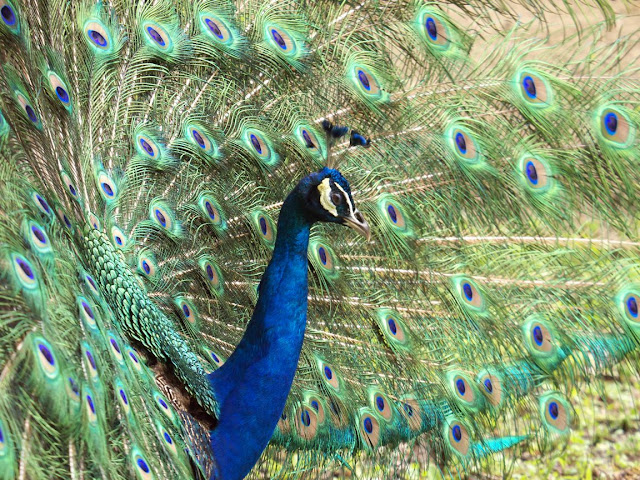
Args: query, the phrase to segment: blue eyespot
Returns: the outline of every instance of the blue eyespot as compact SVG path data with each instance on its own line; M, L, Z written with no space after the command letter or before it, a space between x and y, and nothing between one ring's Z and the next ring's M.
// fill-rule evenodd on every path
M94 403L91 396L89 395L86 396L87 403L91 411L91 412L95 414L95 408Z
M459 425L455 425L452 429L452 435L453 437L456 442L460 442L462 438L462 434L461 429Z
M369 434L371 434L373 431L373 424L370 417L366 417L363 422L363 424L365 431Z
M35 276L31 267L27 262L20 257L16 257L15 261L22 271L29 279L34 280Z
M251 134L250 139L251 142L254 148L258 154L262 154L262 148L260 143L257 137L253 134Z
M97 45L101 47L105 47L107 45L107 41L103 35L95 30L88 30L88 34L90 39Z
M286 43L278 31L272 28L271 33L271 34L274 40L278 45L278 46L284 50L288 49Z
M307 410L304 410L301 414L301 420L303 424L304 425L308 427L310 425L311 421L309 413Z
M206 272L209 280L213 280L214 276L214 272L212 267L211 265L207 265L206 268Z
M67 214L63 215L63 219L67 228L71 228L72 226L70 221L66 215Z
M92 369L96 370L97 368L93 355L87 350L86 352L86 356L89 361L90 365L91 365Z
M328 380L330 380L333 378L333 374L331 369L327 366L325 366L324 371L325 375Z
M214 353L212 352L210 352L211 357L213 358L214 362L219 363L220 363L219 357Z
M37 123L38 122L38 118L35 112L31 106L27 104L25 107L25 110L29 118L33 123Z
M110 339L110 342L115 350L119 353L121 353L120 347L119 346L115 339L111 338L113 339Z
M466 392L466 386L464 380L460 379L459 378L456 382L456 387L460 395L464 396Z
M395 321L393 318L389 318L388 321L389 329L392 334L395 335L397 334L397 326Z
M466 140L464 136L461 132L457 132L455 136L455 142L461 154L466 154L467 150Z
M161 46L165 46L166 44L163 38L162 37L153 27L150 26L146 28L149 35L155 42Z
M559 408L557 403L555 402L550 402L548 406L548 410L550 415L553 420L557 419L559 414Z
M302 130L302 134L303 140L304 140L307 147L308 148L316 148L316 146L313 142L309 134L306 130Z
M64 103L68 103L69 101L69 97L68 93L65 89L60 86L58 86L55 91L58 98Z
M358 78L363 87L367 90L371 90L371 87L369 79L364 71L360 70L357 71Z
M397 223L397 213L393 205L389 204L387 208L387 209L389 216L394 223Z
M318 401L314 400L311 402L311 406L317 411L319 411L319 405Z
M222 32L218 26L215 22L208 18L204 20L206 21L205 22L209 28L214 34L217 37L222 40L224 39L224 36Z
M537 93L535 83L532 77L530 76L525 76L522 81L522 84L524 89L526 93L530 98L534 99L537 97Z
M40 351L40 352L49 364L53 366L55 362L54 358L50 350L43 344L39 344L38 347Z
M201 148L205 148L206 146L206 144L200 133L196 130L192 130L192 135L194 139Z
M37 226L33 225L31 229L34 235L40 242L41 243L46 244L47 242L46 237L42 231Z
M148 464L142 458L138 458L137 460L137 464L142 471L146 473L149 473L150 471Z
M637 318L638 316L638 303L636 297L632 296L630 296L627 301L627 308L632 317Z
M529 161L526 165L526 173L529 180L533 185L537 185L538 183L538 173L536 167L533 162Z
M125 392L122 388L121 390L120 388L119 393L122 400L125 405L128 405L128 400Z
M188 317L192 314L191 313L189 307L185 304L182 305L182 310L185 316Z
M147 261L145 259L142 263L142 267L145 273L148 274L150 273L150 267Z
M615 135L618 127L618 118L616 114L612 112L608 112L605 116L603 120L604 125L608 134Z
M130 357L136 364L140 362L139 361L137 357L133 352L129 352Z
M155 154L154 150L150 144L145 139L141 138L140 138L139 142L144 151L150 156L155 156Z
M407 416L411 417L414 415L414 411L411 405L404 403L403 405L403 409L404 409L407 415Z
M36 194L36 198L46 213L50 213L50 208L47 202L38 194Z
M76 382L73 378L69 377L68 379L71 389L74 393L74 394L79 395L80 390Z
M82 306L87 315L92 319L96 318L95 317L91 307L85 302L83 300L82 305Z
M326 265L327 263L327 255L325 249L322 247L320 247L318 251L319 256L321 261L323 265Z
M0 13L6 25L11 26L15 25L16 21L16 17L14 12L12 8L9 5L5 5L0 9Z
M261 231L263 235L266 235L267 233L267 225L266 220L264 217L260 217L259 222Z
M165 440L168 444L173 444L173 441L170 435L166 432L165 431L163 435Z
M438 35L436 23L433 18L429 17L428 17L425 24L427 32L430 38L435 41L438 37Z
M115 240L117 244L121 246L123 243L121 237L117 236L115 236Z
M384 411L385 407L385 403L384 399L380 396L377 396L376 399L376 404L377 408L381 411Z
M486 378L484 382L484 386L486 390L488 393L492 393L493 391L493 386L491 380L488 378Z
M155 215L157 219L164 228L166 225L166 219L165 217L159 209L156 209L155 214Z
M112 188L108 183L104 182L101 185L104 192L109 196L113 196L114 193Z
M167 409L168 407L168 406L164 400L162 398L158 397L158 402L163 408Z
M205 202L205 207L208 213L209 217L213 220L215 220L215 216L216 218L215 212L210 202L206 201L208 202Z
M541 346L544 340L542 330L540 326L535 326L532 332L533 338L535 342L538 346Z
M468 301L472 301L473 297L473 290L470 284L468 283L464 283L462 289L463 287L463 292L465 296Z

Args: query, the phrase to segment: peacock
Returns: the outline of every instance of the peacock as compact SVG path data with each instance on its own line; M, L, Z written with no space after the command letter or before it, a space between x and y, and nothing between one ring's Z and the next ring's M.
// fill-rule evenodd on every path
M580 418L573 400L589 391L602 392L603 378L637 365L639 340L640 96L638 6L601 1L433 2L425 0L0 0L0 479L150 479L335 478L414 479L433 472L445 478L466 478L480 472L509 477L516 458L552 455L562 449Z

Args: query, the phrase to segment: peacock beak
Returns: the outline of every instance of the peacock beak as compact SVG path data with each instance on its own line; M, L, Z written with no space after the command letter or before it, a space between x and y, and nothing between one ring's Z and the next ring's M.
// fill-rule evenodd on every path
M356 209L353 215L344 218L344 224L354 230L358 233L362 235L369 241L371 237L371 233L369 225L364 218L364 216Z

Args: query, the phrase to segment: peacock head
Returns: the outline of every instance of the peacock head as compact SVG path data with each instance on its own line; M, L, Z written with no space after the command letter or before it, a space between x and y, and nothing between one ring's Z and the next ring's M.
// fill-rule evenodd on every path
M315 221L337 223L347 226L370 240L370 228L364 217L356 207L352 197L349 183L338 170L325 168L317 172L313 173L303 179L298 187L305 199L305 208L308 215Z

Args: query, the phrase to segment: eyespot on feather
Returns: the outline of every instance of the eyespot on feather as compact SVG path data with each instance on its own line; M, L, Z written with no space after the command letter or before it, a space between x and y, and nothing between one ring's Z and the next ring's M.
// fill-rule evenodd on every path
M75 200L78 200L78 193L77 189L75 185L72 181L69 175L64 171L62 171L61 174L61 178L63 182L67 187L67 190L72 196Z
M6 0L0 0L0 17L1 21L0 26L3 26L10 31L13 35L19 35L21 30L20 14L16 8L12 1Z
M82 296L77 296L76 303L78 308L79 316L84 325L91 331L98 331L98 325L96 321L96 316L94 310L89 302L86 298Z
M564 395L558 392L550 392L540 397L539 402L540 411L543 418L543 422L547 429L559 434L567 434L570 432L571 414L570 406Z
M557 348L553 333L546 323L534 316L527 321L523 326L523 334L525 345L531 354L540 357L550 357L555 356Z
M518 167L523 183L527 190L533 193L544 193L549 191L553 186L555 182L552 170L545 159L527 154L526 154L519 159Z
M51 381L56 380L60 377L60 372L57 360L52 346L47 340L40 336L33 336L31 340L32 348L36 362L42 374Z
M447 143L450 149L454 154L456 158L464 162L473 164L479 162L481 158L478 144L472 133L465 127L459 124L453 124L447 129L446 134Z
M46 200L38 193L34 191L31 195L33 202L40 212L44 214L47 218L51 218L53 214L51 208Z
M12 266L15 277L22 288L29 291L33 291L39 287L39 281L38 276L32 264L25 256L17 253L12 253L10 256Z
M381 438L381 426L378 419L374 413L367 408L361 408L357 417L358 422L358 426L357 430L361 441L367 449L372 450L376 448L380 442Z
M300 437L306 440L310 440L316 437L319 425L318 424L317 414L313 408L307 405L304 405L296 410L295 423L296 431Z
M473 313L482 314L486 313L487 307L484 294L476 282L467 276L460 275L452 278L452 283L455 295L462 307Z
M600 108L597 118L598 128L597 132L600 139L608 146L618 149L626 148L632 145L635 140L636 134L636 128L625 108L610 105Z
M267 166L273 166L278 162L279 158L265 134L257 129L249 128L244 131L242 137L246 149L255 157Z
M275 224L271 218L266 212L259 210L252 212L251 216L258 235L267 246L273 248L276 236L275 228Z
M502 403L504 397L503 394L503 382L499 376L487 370L484 370L478 374L476 381L480 387L479 389L492 406L499 407Z
M202 12L199 17L201 31L209 38L220 44L229 45L234 42L234 37L232 29L227 23L218 16L209 12Z
M325 385L327 385L332 390L337 393L340 393L342 388L342 383L340 379L339 373L334 369L334 367L320 359L317 359L317 365L322 379Z
M435 54L442 53L448 50L451 44L451 35L448 27L441 17L441 13L431 9L419 10L417 17L416 16L417 29L421 37L425 42L429 49Z
M149 136L140 132L135 135L135 140L134 144L137 151L144 157L151 158L155 160L160 159L161 155L161 151L159 145Z
M264 28L264 39L271 48L271 49L279 54L289 57L297 54L299 49L296 40L283 28L273 24L266 24Z
M445 428L444 435L450 448L455 454L464 458L469 454L471 441L468 429L462 422L454 418L450 418L445 423Z
M133 447L131 451L131 459L136 476L140 480L152 480L154 476L150 466L146 459L137 447Z
M412 431L419 431L422 427L422 409L417 399L410 397L404 397L400 399L399 410L406 420L409 426Z
M100 171L97 176L96 181L100 193L103 199L108 203L110 203L116 199L118 194L118 189L116 184L106 172Z
M66 83L53 71L49 71L46 76L49 83L49 88L53 95L54 94L60 103L69 111L72 104L71 102L70 91Z
M99 53L107 53L112 51L113 45L112 37L109 31L103 22L95 17L87 20L84 24L83 28L85 39L94 52Z
M545 108L551 106L553 101L553 91L551 86L547 80L539 73L529 70L521 70L516 77L516 88L520 97L528 106L536 108Z
M145 40L146 44L158 51L164 53L171 53L173 49L174 44L172 39L166 28L158 23L149 20L142 23L141 28L143 37Z
M370 388L368 393L369 405L370 409L378 415L388 422L392 420L394 413L391 401L388 396L383 393L378 389L374 388Z

